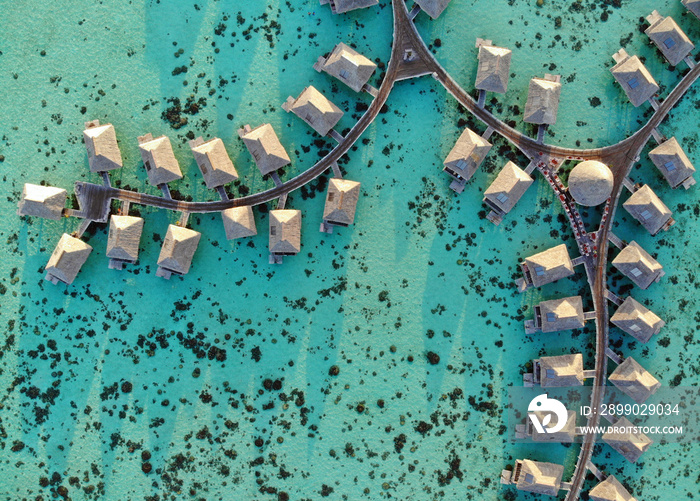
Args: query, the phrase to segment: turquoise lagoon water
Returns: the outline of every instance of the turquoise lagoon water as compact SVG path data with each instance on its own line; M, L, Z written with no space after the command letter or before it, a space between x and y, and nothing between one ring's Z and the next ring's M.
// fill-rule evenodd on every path
M105 227L85 235L95 250L72 286L55 286L43 280L42 269L61 234L75 230L79 222L18 218L14 211L24 182L42 182L70 189L75 180L99 181L88 169L81 133L86 119L114 123L126 166L111 175L114 183L154 194L139 160L136 137L147 132L170 135L186 178L172 186L180 196L202 201L217 198L203 184L185 141L196 136L222 136L242 179L236 195L268 188L234 131L242 125L272 122L293 160L283 180L305 170L333 146L279 106L312 82L346 112L339 130L350 128L370 101L311 69L314 61L342 40L366 55L386 63L391 43L391 9L386 0L377 7L336 17L312 0L229 2L91 2L4 2L0 52L2 155L0 353L0 498L5 499L224 499L228 500L387 499L536 499L499 484L500 469L522 457L562 463L571 472L580 446L510 444L505 433L506 387L520 385L525 363L538 356L581 351L587 364L593 363L593 330L526 337L521 324L538 300L580 293L590 302L582 275L519 296L512 287L520 258L564 241L576 253L555 199L540 178L499 228L483 219L482 193L511 154L502 139L461 196L453 195L439 167L469 117L430 77L397 84L383 112L341 164L348 177L363 184L355 225L329 235L318 233L326 176L290 196L287 206L303 210L302 252L279 266L268 265L265 232L247 241L226 242L219 215L194 215L189 223L204 234L189 275L167 281L154 276L161 239L177 214L137 207L146 221L139 263L120 272L107 269ZM561 74L564 84L559 119L547 141L591 148L615 143L636 129L649 110L631 108L607 71L620 44L642 57L664 89L670 89L686 67L672 72L640 31L640 20L655 8L674 17L693 40L700 41L700 22L675 1L582 2L503 0L453 0L439 21L420 14L416 23L438 58L464 87L473 91L477 35L514 50L509 92L489 106L521 129L528 79L545 72ZM624 239L634 239L658 256L668 275L649 290L632 292L669 323L659 336L643 347L616 329L610 335L617 349L634 357L665 383L698 384L698 263L700 246L698 190L670 191L644 154L632 176L651 185L673 211L677 225L653 239L621 210L614 230ZM597 446L594 463L622 480L641 501L698 498L697 443L655 445L633 466L605 445ZM692 161L698 164L698 91L693 88L661 128L682 141ZM631 282L612 272L611 289L628 294ZM255 210L259 229L267 227L267 207Z

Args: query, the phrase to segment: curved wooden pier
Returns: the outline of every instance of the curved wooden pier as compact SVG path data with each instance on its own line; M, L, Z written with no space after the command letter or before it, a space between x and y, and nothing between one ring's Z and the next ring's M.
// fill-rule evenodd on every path
M565 148L541 143L509 126L479 105L447 72L437 61L420 36L403 0L392 0L393 14L393 46L385 77L375 97L366 112L332 151L312 167L288 181L268 190L245 197L222 201L206 202L188 202L114 188L107 182L103 185L76 182L76 191L81 207L80 211L66 210L67 214L95 221L106 221L109 217L111 201L115 200L188 213L218 212L232 207L260 205L286 195L308 183L325 172L347 152L377 116L387 100L395 82L425 75L432 75L465 108L488 127L511 143L536 164L566 207L579 249L594 249L583 253L587 278L595 306L596 322L595 378L590 406L595 409L604 398L607 373L607 350L609 338L609 316L606 294L608 235L623 188L623 182L654 131L700 75L700 64L693 67L659 106L646 124L630 137L616 144L601 148L589 149ZM614 175L614 188L608 205L609 213L591 239L591 234L576 231L583 226L577 211L573 210L564 190L553 177L562 162L569 159L578 160L598 160L609 166ZM566 501L578 501L596 440L595 434L589 433L584 437ZM589 418L588 427L599 426L600 416L595 413Z

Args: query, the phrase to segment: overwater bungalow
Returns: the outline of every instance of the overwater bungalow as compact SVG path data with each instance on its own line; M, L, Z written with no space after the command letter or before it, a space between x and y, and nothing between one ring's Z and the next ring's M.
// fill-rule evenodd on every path
M651 337L659 333L665 322L650 310L640 303L631 297L628 297L618 308L614 315L611 318L611 323L625 332L629 334L642 343L648 342Z
M637 362L631 357L627 357L613 372L609 378L610 382L640 405L643 403L658 390L661 384L656 378L647 371Z
M290 96L282 106L285 111L293 113L304 121L322 136L326 136L340 120L343 115L343 111L330 101L313 86L307 86L296 99Z
M661 15L655 10L646 18L650 25L645 32L662 53L671 66L675 66L683 60L694 49L694 45L688 37L671 17L665 17Z
M653 441L643 433L639 432L635 433L634 426L628 419L622 417L614 423L612 428L602 435L602 440L609 445L630 462L635 463L641 456L651 445Z
M223 141L219 138L214 138L206 142L200 137L189 142L193 154L196 162L204 178L207 188L212 189L225 185L238 179L238 174L225 148Z
M276 264L282 263L283 256L295 255L300 251L301 211L285 209L287 210L273 210L269 212L270 223L269 244L270 256L269 263Z
M149 133L138 138L140 152L148 175L149 181L152 185L159 186L183 178L177 159L174 154L169 138L165 135L154 139L151 133Z
M415 0L415 3L433 19L437 19L440 15L445 9L451 0Z
M493 46L490 40L477 39L478 55L478 67L475 85L476 89L492 92L501 93L506 93L510 74L510 68L512 53L509 49Z
M506 470L502 470L501 481L502 484L510 484L515 485L518 490L552 496L557 496L562 485L561 479L563 475L564 467L560 465L551 463L533 461L525 459L516 461L512 471Z
M535 442L573 443L577 434L576 427L576 418L577 416L575 411L568 411L565 426L560 431L552 433L550 432L540 433L533 425L532 421L527 417L524 424L517 424L515 433L516 439L531 438ZM536 411L533 413L541 423L548 415L552 415L551 422L556 423L556 417L552 412Z
M257 235L257 231L254 217L253 208L250 206L241 206L227 209L221 212L226 236L228 240L248 237Z
M613 76L623 89L633 106L637 107L652 98L659 90L659 86L650 73L641 61L638 56L630 56L624 49L620 49L613 57L616 63L611 69Z
M354 223L356 208L360 192L360 183L358 182L336 178L331 178L329 183L323 215L323 221L320 228L320 232L332 233L334 226L346 227Z
M280 142L273 128L270 124L263 124L252 130L248 125L238 130L239 137L241 137L254 160L262 175L267 175L291 163L291 161L285 149Z
M450 187L459 193L464 190L464 185L473 175L481 164L492 147L491 143L468 128L466 128L462 133L444 161L444 166L443 170L453 178L459 186Z
M539 385L543 388L582 386L585 378L588 374L584 374L582 354L571 354L567 355L543 357L532 361L533 369L532 374L524 376L533 376L530 378L524 378L524 383L527 387Z
M561 91L560 75L555 75L545 74L544 78L534 78L530 81L524 116L524 121L528 123L541 125L546 124L556 124Z
M323 71L336 78L356 92L361 92L377 68L376 64L344 43L339 43L333 50L327 58L319 57L317 62L313 68L320 72Z
M495 217L488 218L497 223L501 220L502 216L510 212L527 190L534 182L531 176L511 161L508 161L494 181L486 190L484 194L483 202L495 212Z
M700 18L700 0L682 0L683 5L685 5L687 9L697 17Z
M55 285L60 281L68 285L72 283L92 251L92 247L78 238L72 236L64 233L58 243L45 267L46 275L45 279L51 282Z
M640 246L634 240L624 248L612 262L615 267L642 289L647 289L652 283L657 282L665 275L662 265L657 261Z
M334 15L335 14L339 14L358 9L373 6L378 4L378 0L320 0L320 5L329 4Z
M20 216L30 216L41 217L46 219L59 220L62 216L67 196L66 190L59 188L38 185L26 183L24 185L22 195L18 204L17 214Z
M519 264L524 277L517 280L518 291L523 292L532 287L539 287L559 280L570 276L574 274L574 267L565 244L560 245L526 258Z
M106 256L110 258L109 267L112 269L122 270L125 263L135 263L138 259L140 239L142 234L144 222L143 218L124 215L111 215L110 221Z
M609 167L601 162L593 160L587 160L576 165L569 174L568 181L568 191L577 204L589 207L597 206L606 202L612 193L614 186L614 177Z
M589 493L590 499L593 501L637 501L617 479L610 474L606 479L595 486Z
M574 296L560 299L544 301L534 307L535 314L534 319L525 322L525 329L528 334L540 331L546 333L581 328L585 325L585 317L582 300L581 296Z
M632 194L632 195L623 205L627 212L644 226L649 233L653 236L657 235L660 231L665 231L675 223L670 210L661 200L648 185L644 185Z
M672 138L659 145L649 153L649 157L665 178L671 187L675 189L680 186L689 189L696 182L694 178L695 169L675 137Z
M172 274L184 275L188 273L191 265L192 260L198 246L201 237L201 233L184 227L170 224L168 228L165 238L157 263L159 267L155 275L168 279L170 278Z
M84 123L86 128L83 132L84 141L87 150L89 166L91 172L104 172L123 167L123 163L120 150L117 141L114 127L110 124L100 125L99 119L89 122Z

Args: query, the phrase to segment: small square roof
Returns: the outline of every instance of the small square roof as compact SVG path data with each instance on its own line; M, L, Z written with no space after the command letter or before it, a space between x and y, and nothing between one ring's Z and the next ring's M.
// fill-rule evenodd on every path
M504 213L508 213L515 205L534 182L530 175L520 168L514 163L509 161L499 173L497 177L494 181L486 190L484 194L484 198L489 200L493 204L500 208Z
M552 124L556 123L561 92L561 82L538 78L534 78L530 81L524 116L524 121L528 123L537 124Z
M613 76L623 89L633 106L637 107L647 101L659 91L659 86L638 56L628 56L625 51L624 57L620 57L620 61L614 66L611 69Z

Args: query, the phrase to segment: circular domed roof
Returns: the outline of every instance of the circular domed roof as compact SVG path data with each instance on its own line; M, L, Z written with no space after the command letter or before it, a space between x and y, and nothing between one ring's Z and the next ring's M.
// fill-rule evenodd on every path
M568 181L569 189L570 194L578 204L586 206L596 206L601 204L609 198L613 190L614 178L612 173L606 165L597 161L589 160L580 163L574 167L570 173Z

